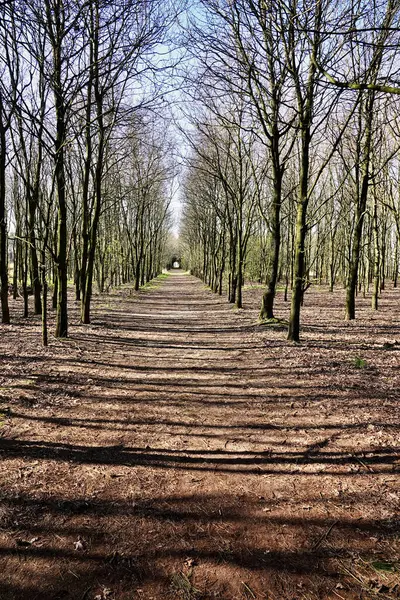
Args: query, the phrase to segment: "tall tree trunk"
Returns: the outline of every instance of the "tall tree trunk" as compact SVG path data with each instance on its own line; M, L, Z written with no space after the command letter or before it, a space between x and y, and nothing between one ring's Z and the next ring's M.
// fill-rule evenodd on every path
M99 69L99 7L96 0L95 5L93 42L93 59L94 63L93 70L93 84L96 109L96 118L99 136L95 171L95 178L94 187L95 199L94 214L91 222L90 231L90 240L87 264L86 283L85 289L82 298L82 322L86 324L90 323L90 314L93 283L93 276L96 250L98 226L100 218L102 203L102 180L104 165L105 137L105 131L103 109L103 104L104 100L103 93L100 88Z
M46 262L45 249L43 246L42 253L42 261L41 270L42 292L42 342L45 347L48 345L48 337L47 314L47 307L48 287L46 273Z
M1 282L0 293L1 300L2 324L10 324L10 317L8 299L8 268L7 245L7 222L6 199L6 128L3 119L3 100L0 93L0 278Z
M379 234L378 225L378 211L377 202L376 191L374 188L374 203L373 222L372 226L373 232L374 258L373 263L373 291L371 303L372 310L378 310L378 302L380 290L380 268L381 264L380 257Z
M58 222L59 223L58 234L57 273L58 292L57 297L57 306L56 327L55 336L63 338L68 337L67 291L68 278L67 269L67 213L66 209L64 191L62 193L63 199L59 199ZM57 186L62 186L62 175Z
M311 137L310 129L311 119L311 107L308 108L308 115L305 121L302 125L301 132L302 136L301 145L301 167L300 176L299 197L297 203L297 210L294 251L294 279L292 293L288 333L288 339L295 342L299 342L300 334L300 313L303 296L303 290L305 270L305 244L307 229L306 221L308 202L309 157Z
M64 338L68 336L68 311L67 302L68 298L67 285L68 281L67 264L67 211L65 181L65 170L66 110L62 80L63 62L63 52L62 45L63 33L62 29L64 16L62 2L52 6L46 1L47 20L50 28L53 56L53 65L54 69L52 86L54 95L56 119L55 160L54 176L56 185L58 209L57 214L58 218L57 247L57 280L58 284L56 326L55 337Z
M356 215L356 221L353 233L352 249L348 281L346 293L346 320L355 320L355 302L357 287L363 227L368 195L369 185L372 135L373 113L375 95L375 91L369 91L365 106L365 121L364 144L362 150L361 179L359 198L357 198Z
M86 292L89 244L89 192L90 176L92 161L92 133L91 129L92 109L92 99L94 72L94 40L92 39L90 46L90 52L89 61L90 61L88 82L87 87L87 98L85 122L85 131L86 151L84 165L84 173L82 193L82 223L81 227L82 247L80 274L80 287L79 300L82 300L81 309L81 321L85 323L85 315L87 311L85 303ZM91 3L90 10L92 32L94 28L94 20L93 7Z
M304 197L298 201L297 210L297 215L295 235L295 244L294 249L295 253L294 264L294 280L292 292L290 317L289 322L288 339L295 342L299 342L300 334L300 313L303 296L304 273L305 261L305 242L307 230L306 223L306 218L308 202L308 198Z
M137 258L135 266L134 283L134 287L135 291L138 291L140 287L141 272L142 262L142 255L141 252Z
M299 71L294 71L295 76L294 81L296 89L297 101L300 121L299 125L301 136L301 147L299 193L297 202L296 237L294 248L295 252L294 261L294 275L288 333L288 339L295 342L299 342L300 334L300 313L303 296L303 289L305 270L305 245L307 229L306 221L309 198L309 177L311 134L315 95L316 71L316 62L319 54L321 41L320 30L322 15L322 4L320 0L315 0L314 35L309 62L306 87L302 90ZM295 51L291 55L292 68L296 66ZM293 35L293 31L290 25L290 35Z
M399 244L400 246L399 234L397 233L396 237L395 248L395 252L393 268L393 288L397 288L398 283L399 261Z
M41 288L38 257L35 230L35 226L37 203L36 199L31 196L29 200L29 235L30 253L32 272L32 284L34 299L34 313L39 316L42 312L41 293Z
M268 279L267 288L263 295L259 318L262 320L274 318L274 302L278 277L279 260L281 241L281 233L280 218L281 208L282 176L279 168L275 165L273 168L274 190L273 197L273 204L271 216L271 232L269 250L269 260Z

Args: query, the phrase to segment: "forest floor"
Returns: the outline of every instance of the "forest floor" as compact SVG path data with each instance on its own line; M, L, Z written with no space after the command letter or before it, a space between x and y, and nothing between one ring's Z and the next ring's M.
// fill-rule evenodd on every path
M343 322L343 289L331 294L322 288L308 290L302 316L302 344L287 343L285 329L256 324L261 287L245 290L245 310L236 310L194 278L178 272L134 295L126 288L95 299L92 326L79 325L75 306L69 340L52 340L48 349L41 348L39 320L14 318L13 325L0 327L0 460L0 600L117 600L204 599L291 600L400 598L400 456L399 452L400 396L400 289L384 291L381 312L371 312L368 299L358 299L358 320L350 323ZM278 293L277 315L286 318L288 309ZM20 300L12 306L14 316L22 309Z

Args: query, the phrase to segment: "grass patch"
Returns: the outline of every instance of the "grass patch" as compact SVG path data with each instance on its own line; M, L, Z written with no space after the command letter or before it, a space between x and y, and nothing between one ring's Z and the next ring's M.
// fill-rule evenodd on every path
M398 591L400 582L399 573L399 563L391 560L387 560L383 558L371 561L358 557L349 568L342 563L342 568L345 574L355 580L360 587L368 594L368 598L388 598L398 597Z
M371 567L377 572L382 572L393 573L398 572L398 565L395 563L388 561L383 560L379 560L371 563Z
M169 277L170 277L170 273L162 273L158 275L158 276L146 283L142 286L140 286L140 290L146 291L154 289L156 289L160 287L161 283Z
M274 329L287 329L287 328L289 324L287 320L281 319L274 317L275 318L265 319L259 320L257 324L261 326L263 326Z
M155 279L151 281L146 283L142 286L140 286L140 290L146 291L148 290L155 289L159 287L159 284L155 283Z
M182 572L174 573L171 578L171 589L176 593L178 597L184 600L194 600L200 597L201 591L193 586L188 576Z
M362 369L367 367L367 361L359 356L356 356L353 360L353 366L357 369Z

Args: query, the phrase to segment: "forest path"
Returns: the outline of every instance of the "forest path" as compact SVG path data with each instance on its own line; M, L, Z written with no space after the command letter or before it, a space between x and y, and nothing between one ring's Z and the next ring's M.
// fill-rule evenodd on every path
M173 272L158 288L141 291L138 296L121 308L115 303L104 317L106 307L99 305L94 321L97 327L101 327L101 333L79 334L74 339L91 344L89 350L95 398L90 401L94 412L100 420L109 419L109 423L116 426L112 434L114 443L131 445L133 437L137 446L156 445L160 438L170 451L184 443L194 443L196 449L213 448L221 450L232 436L231 431L215 432L219 424L225 429L228 414L232 417L231 407L239 410L238 418L246 427L247 421L246 405L258 395L264 396L265 391L257 380L256 389L249 390L249 371L247 358L254 355L254 350L263 348L261 342L255 345L252 324L255 316L235 313L225 299L212 294L198 279L179 272ZM109 443L110 427L99 427L95 443ZM260 360L263 367L265 359L260 353ZM85 364L84 375L89 373ZM172 457L168 456L165 461L169 463ZM74 375L79 374L74 367Z
M0 446L5 465L1 479L0 536L0 567L6 577L0 585L2 600L125 599L266 598L292 599L306 590L309 599L337 597L335 585L346 578L341 561L375 552L378 536L383 550L393 542L378 495L380 490L396 494L395 455L389 443L373 447L370 427L390 426L380 408L356 392L352 401L352 411L344 410L340 376L333 385L324 368L318 366L313 348L296 348L286 342L284 334L267 334L255 325L258 310L237 311L193 277L174 271L159 284L127 297L127 290L97 299L92 326L72 326L70 340L54 343L46 352L26 343L32 332L27 325L25 340L13 332L15 347L7 353L11 366L5 381L13 393L4 410L6 420ZM346 599L359 598L360 587L346 580Z

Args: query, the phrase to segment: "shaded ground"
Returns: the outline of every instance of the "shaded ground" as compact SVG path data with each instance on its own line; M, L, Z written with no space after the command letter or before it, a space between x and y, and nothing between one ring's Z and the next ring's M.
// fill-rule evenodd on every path
M159 286L130 296L127 289L97 300L93 326L72 326L70 340L53 342L47 351L40 347L40 325L31 319L0 330L0 394L2 409L0 436L0 600L116 600L180 598L261 599L400 598L399 376L400 356L398 308L400 292L385 292L384 311L373 315L363 299L357 322L344 324L341 292L310 291L303 311L304 329L302 346L288 344L285 331L255 325L261 289L254 288L245 292L246 311L236 311L190 276L174 273ZM286 316L287 308L278 297L278 316Z

